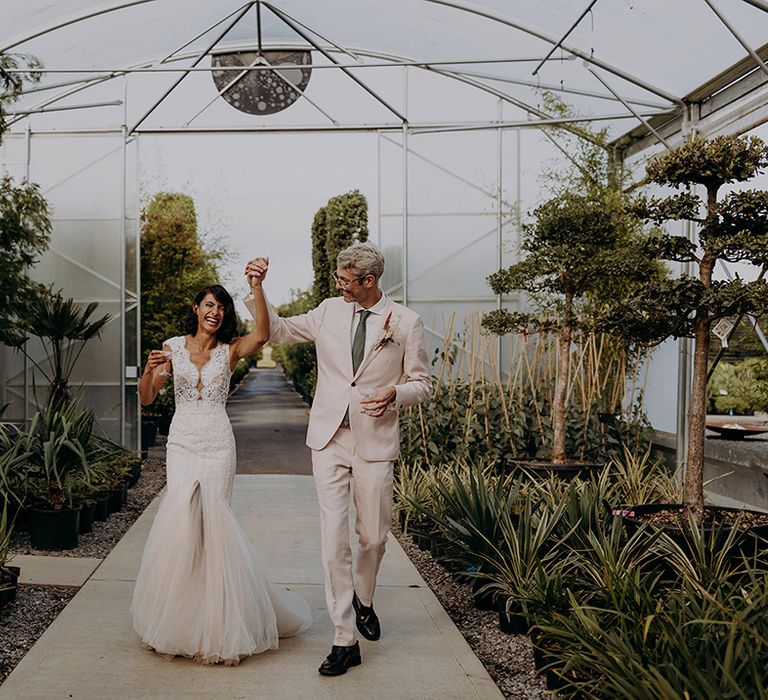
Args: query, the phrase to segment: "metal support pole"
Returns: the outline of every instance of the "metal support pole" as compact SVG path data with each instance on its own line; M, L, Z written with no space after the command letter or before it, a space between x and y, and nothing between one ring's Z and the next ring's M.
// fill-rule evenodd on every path
M401 262L402 268L402 301L403 305L407 305L408 295L408 191L409 187L408 172L408 122L404 120L402 127L402 135L403 143L402 158L403 200L402 204L403 208L402 243L402 258ZM407 114L408 90L408 68L404 68L404 110Z
M142 335L141 318L141 244L140 235L141 231L140 198L138 186L135 193L135 211L136 215L135 236L135 259L136 281L136 336L135 359L137 370L137 383L141 376L142 359L141 354L141 339ZM142 439L141 402L137 385L136 396L137 434L137 448L141 449ZM138 182L140 170L140 136L135 135L135 182Z
M381 153L382 137L381 132L377 132L377 227L377 237L378 247L382 250L382 175L381 171L382 167Z
M717 17L754 60L763 72L768 75L768 67L758 54L736 29L719 10L711 0L705 0L706 3Z
M497 176L498 180L497 197L497 258L498 270L501 270L503 266L503 131L500 127L497 131ZM502 366L502 336L497 336L497 364L500 374ZM499 99L497 103L497 117L500 124L503 120L503 100ZM502 293L497 294L497 309L502 309Z
M29 361L25 352L23 360L23 367L24 385L23 389L24 405L24 409L23 413L25 421L29 419L29 370L30 372ZM31 179L31 129L28 121L25 131L25 179L28 183Z
M586 15L591 11L592 7L596 4L597 0L591 0L589 4L572 24L562 37L555 43L542 61L537 66L531 74L535 76L539 70L562 44Z
M120 193L120 290L119 294L120 304L120 410L119 414L120 426L120 438L121 444L125 445L126 439L126 403L127 399L126 390L126 290L126 211L127 195L126 191L127 181L127 110L125 106L128 100L124 99L124 107L121 128ZM124 95L127 91L127 78L123 77Z
M236 15L234 20L227 24L225 28L219 33L213 41L208 44L204 50L198 53L191 67L197 66L215 47L226 35L242 18L257 0L253 0L246 3L241 11ZM138 121L136 121L128 131L129 134L133 133L154 111L175 89L188 74L188 69L179 76L179 78L162 95L142 116Z

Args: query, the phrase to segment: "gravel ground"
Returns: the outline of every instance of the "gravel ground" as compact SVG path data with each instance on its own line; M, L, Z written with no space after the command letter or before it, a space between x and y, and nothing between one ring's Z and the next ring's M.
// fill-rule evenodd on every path
M429 553L418 549L407 536L396 530L395 535L414 564L506 698L540 700L549 697L544 681L535 674L530 639L524 635L509 635L499 631L497 613L477 610L473 605L470 586L456 581ZM0 684L74 595L78 588L20 586L16 601L0 612ZM79 547L57 552L35 550L30 547L28 533L15 533L11 545L11 553L104 558L166 484L164 460L151 456L143 465L141 479L129 492L128 503L121 512L110 515L107 521L94 523L94 531L80 536Z
M77 591L76 587L29 586L23 585L18 588L16 600L0 611L0 685ZM138 483L129 490L128 502L120 512L111 514L106 522L94 522L93 532L80 535L78 547L69 550L59 551L36 550L30 546L28 533L14 533L11 543L10 554L33 554L37 555L104 558L112 549L165 485L165 465L162 459L151 457L143 463L141 477Z
M394 534L407 554L479 659L506 698L515 699L538 700L551 697L547 692L544 680L537 675L534 668L532 646L529 638L525 635L509 635L498 629L498 613L478 610L473 604L470 585L457 582L445 568L434 560L429 552L423 551L414 545L410 537L403 535L401 531L393 530Z
M111 514L105 522L93 522L93 532L79 535L79 544L75 549L58 551L38 550L31 547L28 532L14 533L11 541L10 554L32 554L36 555L104 558L112 549L165 485L165 466L164 461L151 457L143 463L141 477L136 485L129 490L127 503L120 512Z
M4 608L0 615L0 685L13 669L79 589L72 587L53 587L20 585L18 589L15 601Z

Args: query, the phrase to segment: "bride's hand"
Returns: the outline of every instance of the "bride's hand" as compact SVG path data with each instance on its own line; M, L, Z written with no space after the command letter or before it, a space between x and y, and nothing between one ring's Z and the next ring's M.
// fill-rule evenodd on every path
M169 355L165 351L157 350L152 350L149 355L144 373L152 371L166 364L170 363Z
M258 257L248 262L246 266L245 271L249 285L252 289L259 288L266 277L269 265L269 257Z

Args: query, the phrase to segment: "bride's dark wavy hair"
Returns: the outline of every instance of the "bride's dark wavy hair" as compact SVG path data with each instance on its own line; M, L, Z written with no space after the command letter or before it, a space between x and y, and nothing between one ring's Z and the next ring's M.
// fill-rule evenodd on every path
M193 306L199 306L207 295L211 293L218 302L224 306L224 318L215 335L218 341L228 345L237 334L237 319L234 306L234 302L231 296L223 286L215 284L204 287L198 292L193 302ZM198 320L195 312L192 308L187 316L185 323L185 330L187 334L195 336L198 330Z

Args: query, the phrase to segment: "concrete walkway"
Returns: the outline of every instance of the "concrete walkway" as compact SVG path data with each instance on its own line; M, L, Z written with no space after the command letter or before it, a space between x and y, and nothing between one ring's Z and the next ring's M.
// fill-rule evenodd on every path
M367 698L460 700L502 698L500 692L395 540L391 539L380 572L376 603L383 629L381 642L362 641L363 665L338 678L323 678L315 671L330 647L333 630L325 608L320 561L317 504L311 477L305 475L252 473L236 476L232 508L276 584L297 591L310 602L315 617L313 626L303 636L282 641L280 650L248 658L239 667L199 666L185 659L165 660L143 649L131 626L129 604L143 546L157 507L156 499L94 573L0 688L0 699L130 700L134 698L227 700L236 698L338 700ZM291 389L260 369L241 389L230 407L242 460L241 431L246 431L245 413L255 412L263 435L269 435L268 420L258 412L270 412L273 425L293 437L276 440L269 451L253 437L253 471L268 470L270 463L286 469L303 464L303 436L293 434L298 408L285 393ZM254 393L254 401L245 402L247 386ZM266 391L272 380L276 391ZM266 409L256 405L263 399Z
M227 408L236 438L238 461L238 474L302 474L311 475L311 454L305 443L309 409L290 385L281 368L252 370L247 379L230 398Z

